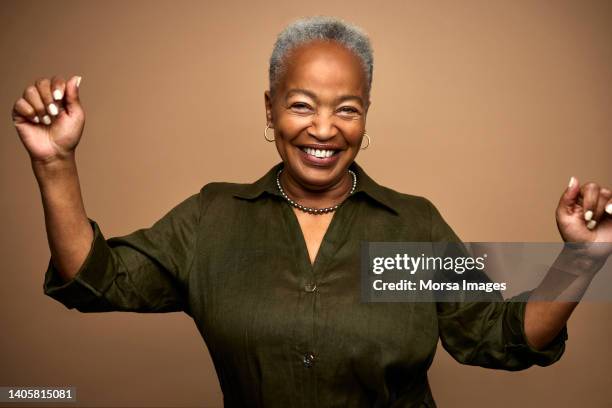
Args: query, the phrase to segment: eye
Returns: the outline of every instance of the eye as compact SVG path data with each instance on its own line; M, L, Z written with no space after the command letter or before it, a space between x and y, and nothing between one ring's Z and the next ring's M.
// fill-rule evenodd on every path
M291 105L291 109L293 109L299 111L304 112L310 109L310 106L304 103L300 102L299 102Z
M355 108L349 106L345 106L340 108L340 111L345 113L356 114L360 112Z

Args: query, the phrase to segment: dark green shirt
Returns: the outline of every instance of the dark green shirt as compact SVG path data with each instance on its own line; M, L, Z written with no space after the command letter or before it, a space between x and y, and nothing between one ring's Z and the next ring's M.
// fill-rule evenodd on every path
M164 312L183 311L192 317L207 345L220 380L225 406L280 407L436 407L426 378L440 338L445 349L460 363L507 370L522 370L534 364L546 367L559 359L565 350L566 326L545 350L537 351L527 344L524 332L524 311L529 292L522 293L518 302L360 303L360 242L403 242L460 241L432 203L424 197L399 193L377 184L355 162L351 166L358 176L357 190L336 211L312 266L298 220L288 203L282 199L275 183L279 163L253 184L216 182L208 184L172 209L151 227L105 240L96 222L89 219L95 236L86 260L73 280L63 283L50 259L43 292L69 307L84 312L128 311L139 312Z

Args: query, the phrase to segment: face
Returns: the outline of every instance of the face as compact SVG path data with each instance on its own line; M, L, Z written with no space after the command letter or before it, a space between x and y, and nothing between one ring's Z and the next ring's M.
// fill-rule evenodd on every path
M276 87L273 99L267 90L265 96L267 121L273 129L277 149L291 178L306 188L316 190L330 188L346 177L348 166L352 163L360 149L366 122L366 116L369 105L367 90L367 80L359 58L347 49L335 42L313 41L292 50L287 56L285 72Z

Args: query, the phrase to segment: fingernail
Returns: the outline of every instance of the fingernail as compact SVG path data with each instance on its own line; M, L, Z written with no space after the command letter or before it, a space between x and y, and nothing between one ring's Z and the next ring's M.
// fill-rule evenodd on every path
M592 219L593 213L591 210L589 210L584 213L584 217L585 221L590 221Z
M40 123L40 118L37 116L36 115L33 119L34 122L36 123Z
M48 110L50 114L54 116L58 115L58 110L57 106L54 103L50 103L48 106Z
M568 188L572 188L575 183L575 178L572 176L570 179L568 186Z
M51 124L51 120L49 116L48 115L44 115L42 119L42 120L45 125L49 125Z
M54 100L61 100L63 96L63 94L61 90L57 89L53 91L53 96Z
M612 215L612 203L610 204L609 204L605 207L605 211L609 214Z
M591 230L596 227L597 222L595 220L591 220L587 223L586 227Z
M77 76L76 83L77 89L80 85L80 83L82 78L81 76Z

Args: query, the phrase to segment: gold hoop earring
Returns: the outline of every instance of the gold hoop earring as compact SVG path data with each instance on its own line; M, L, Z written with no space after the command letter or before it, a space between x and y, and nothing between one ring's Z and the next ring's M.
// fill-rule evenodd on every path
M269 139L267 135L267 130L271 127L269 126L271 125L267 124L265 129L264 132L264 137L266 141L270 142L274 142L275 140L275 138Z
M368 148L371 142L371 140L368 134L364 132L363 137L367 138L367 145L365 147L361 147L361 150L364 150Z

